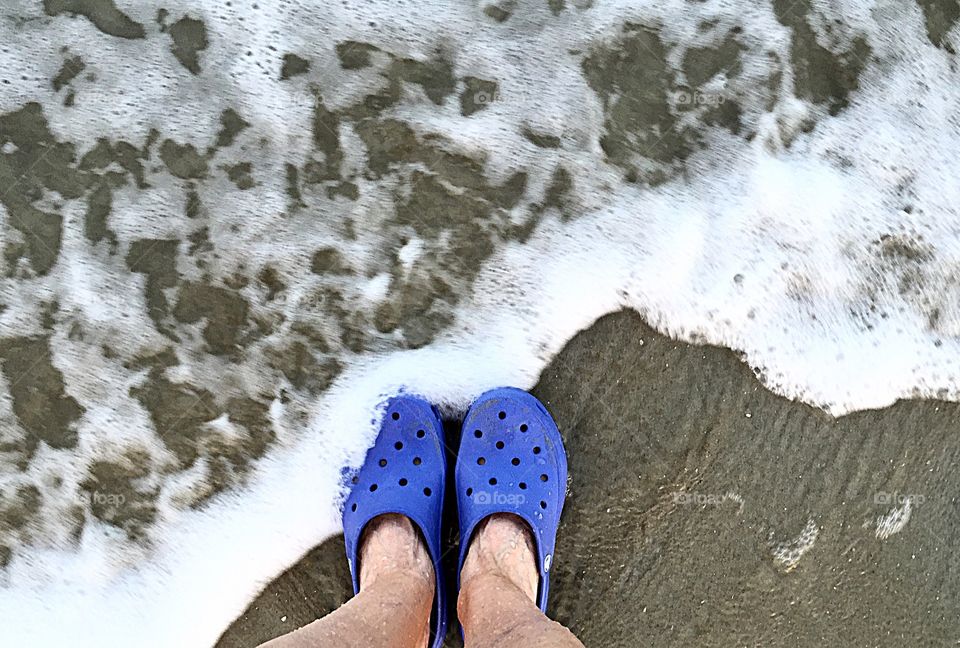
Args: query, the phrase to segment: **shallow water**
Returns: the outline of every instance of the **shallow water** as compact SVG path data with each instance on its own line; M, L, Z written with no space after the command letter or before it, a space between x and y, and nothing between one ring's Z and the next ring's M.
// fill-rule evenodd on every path
M837 418L765 390L731 350L679 342L650 330L633 311L623 311L603 317L574 337L544 370L532 392L548 406L562 432L569 457L568 495L558 536L548 614L573 630L585 645L613 648L762 646L768 648L827 645L884 647L952 645L960 631L960 563L953 558L960 549L955 529L960 520L960 475L953 468L960 456L960 404L933 400L905 400L883 409L858 412ZM352 593L341 535L327 540L264 588L221 638L217 648L249 648L314 620L341 605ZM455 587L455 565L447 562L448 583ZM446 646L461 646L455 625ZM456 556L456 533L450 530L450 557ZM454 446L459 432L453 424L447 438Z
M401 386L426 394L454 413L486 387L505 383L529 387L565 342L604 313L630 306L665 334L736 349L771 390L839 415L913 396L956 400L960 391L960 250L955 3L769 2L370 2L315 8L310 3L116 2L109 0L13 0L0 9L0 579L0 623L24 644L51 644L82 629L90 641L111 644L147 635L157 645L209 645L267 580L337 529L341 466L360 462L373 433L376 403ZM38 628L22 621L56 607L63 624ZM109 608L123 622L96 621Z

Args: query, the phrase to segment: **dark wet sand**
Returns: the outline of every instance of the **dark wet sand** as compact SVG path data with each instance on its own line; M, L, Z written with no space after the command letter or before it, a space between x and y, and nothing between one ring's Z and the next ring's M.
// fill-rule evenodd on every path
M569 495L560 529L550 615L570 627L587 646L943 646L960 644L960 470L960 404L932 401L902 401L886 409L856 413L839 419L767 392L731 350L680 343L655 333L632 311L606 316L572 340L544 372L533 391L552 411L567 442L570 474ZM327 540L269 585L220 639L220 648L252 646L314 620L343 603L351 595L341 536ZM908 496L913 498L911 518L900 532L881 541L876 534L876 521ZM806 528L818 530L815 544L791 567L774 559L775 547L795 541ZM460 645L453 630L447 645Z

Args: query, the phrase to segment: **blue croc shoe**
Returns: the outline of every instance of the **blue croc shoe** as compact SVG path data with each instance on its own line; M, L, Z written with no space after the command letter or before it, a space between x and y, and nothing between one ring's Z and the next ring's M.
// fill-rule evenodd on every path
M435 408L424 400L411 396L396 396L388 402L379 434L374 445L368 452L344 506L343 521L346 550L355 594L359 592L359 543L364 528L370 520L381 514L398 513L407 516L420 529L432 560L436 578L435 603L431 621L431 647L440 648L446 633L447 620L446 615L447 606L441 560L441 528L446 466L442 423Z
M458 579L476 524L494 513L512 513L527 521L535 540L539 573L537 604L542 611L546 611L549 588L549 574L554 554L555 540L566 491L567 466L565 450L557 426L543 405L529 393L515 388L501 388L485 392L474 402L465 417L455 474L460 530L460 548Z

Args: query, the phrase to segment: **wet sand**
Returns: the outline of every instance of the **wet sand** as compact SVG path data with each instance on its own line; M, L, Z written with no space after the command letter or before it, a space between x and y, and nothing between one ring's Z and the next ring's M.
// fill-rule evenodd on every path
M765 390L732 350L678 342L652 331L635 312L608 315L574 338L544 371L533 392L547 404L565 437L569 456L568 498L560 529L549 614L572 629L587 646L946 646L960 642L960 565L956 530L960 522L960 404L936 401L902 401L882 410L858 412L838 419ZM351 595L341 536L328 539L269 585L220 639L219 648L252 646L314 620L342 604ZM447 645L460 645L453 625Z

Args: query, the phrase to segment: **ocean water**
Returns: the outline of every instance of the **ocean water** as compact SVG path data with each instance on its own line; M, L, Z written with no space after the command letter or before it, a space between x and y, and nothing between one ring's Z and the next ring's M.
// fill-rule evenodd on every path
M913 397L960 398L960 144L957 6L948 2L502 0L498 2L163 2L128 0L12 0L0 7L0 621L5 642L26 645L210 645L267 581L338 529L343 469L363 461L385 397L401 388L426 395L454 416L484 389L505 383L528 388L567 340L605 313L631 307L670 336L735 348L769 389L837 415Z

